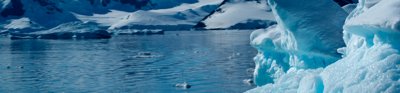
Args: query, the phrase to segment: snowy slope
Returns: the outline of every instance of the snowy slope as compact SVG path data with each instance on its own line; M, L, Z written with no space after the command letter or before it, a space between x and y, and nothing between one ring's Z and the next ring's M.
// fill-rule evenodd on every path
M17 19L11 20L11 21L10 23L4 26L4 28L13 29L23 28L38 29L42 29L45 27L42 27L36 23L34 23L27 18L19 18L21 19Z
M77 22L71 22L65 23L51 29L27 33L25 32L22 33L18 31L14 31L10 32L11 38L12 39L106 39L111 38L111 34L109 32L98 27L96 23L93 23L89 22L83 23L79 21L75 21Z
M276 56L288 53L292 54L293 52L285 50L275 51L281 49L273 47L294 43L292 42L281 42L283 37L279 31L285 30L306 28L310 26L309 22L304 22L305 26L299 26L291 27L292 22L287 22L278 20L278 27L272 27L266 31L261 30L253 32L252 37L252 43L261 53L254 58L257 64L255 74L256 83L271 80L266 76L279 75L279 77L274 77L272 82L263 86L247 91L249 93L291 93L295 92L304 93L396 93L400 91L400 69L399 65L400 59L400 52L399 54L400 44L398 41L400 37L399 27L400 19L400 1L396 0L360 0L356 8L349 14L343 27L343 39L346 46L342 48L338 48L337 52L342 54L338 61L332 63L324 68L308 68L298 69L295 65L289 64L287 72L279 72L285 62L293 63L297 63L297 61L308 62L300 57L289 57L289 59L277 60L283 56ZM289 15L305 16L294 14L291 12L282 13L280 10L290 10L289 6L272 9L276 15L277 19L282 18L293 20ZM296 0L268 0L273 7L285 6L285 4L294 4L290 6L296 6ZM325 21L314 20L314 22L322 24L309 27L316 28L326 27ZM334 39L339 39L336 37L320 35L330 40L326 43L336 43ZM305 9L302 11L317 13L322 13L313 9ZM309 44L317 44L322 47L327 47L332 46L328 44L308 43ZM322 62L327 62L322 60L314 60L315 63ZM311 4L311 7L319 5L317 4ZM302 35L297 37L305 36L309 37L309 35ZM297 47L305 46L296 44ZM329 7L331 3L325 3ZM307 57L315 57L315 55L311 55ZM307 17L300 17L306 20ZM301 5L296 7L301 9ZM315 0L319 2L324 0ZM327 49L336 49L334 47ZM260 79L260 76L265 77ZM278 15L280 13L285 15Z
M115 20L122 20L125 16L130 14L130 12L123 11L117 10L110 10L108 13L104 14L98 14L86 15L78 14L74 13L74 14L76 17L78 19L82 21L87 22L85 21L95 22L99 24L99 26L108 27L112 25L117 23L118 21Z
M205 15L216 8L214 5L220 3L222 0L201 0L197 2L193 2L196 0L189 1L191 0L187 0L186 3L179 4L180 2L172 2L169 0L157 0L152 2L153 4L160 5L164 5L157 8L153 8L156 6L153 6L149 9L145 9L133 12L116 10L111 10L104 14L94 14L90 15L76 14L77 18L83 21L92 21L98 23L102 26L114 26L110 28L112 29L119 28L125 26L138 24L149 25L164 25L169 24L174 25L183 23L186 24L193 24L193 22L196 22ZM172 4L165 4L167 3L179 3L173 7ZM161 8L163 7L169 7L167 8ZM183 17L188 19L182 19ZM179 21L176 24L175 21ZM183 2L186 0L182 0L184 1L180 1ZM197 9L199 10L192 10Z
M0 30L17 29L6 25L11 24L15 20L29 20L29 22L45 29L49 29L64 23L76 21L89 22L95 22L103 28L116 29L154 29L177 30L186 30L195 26L208 29L224 29L228 28L233 29L244 29L265 28L276 23L269 8L266 3L267 0L1 0L0 7ZM349 3L349 0L334 0L342 4ZM26 26L18 26L20 30L32 29Z
M124 29L128 28L147 29L151 28L160 29L188 29L192 28L192 26L196 25L203 17L208 15L211 12L216 9L218 4L219 4L223 1L221 0L199 0L199 2L198 3L188 4L182 4L182 5L171 8L165 9L160 9L145 11L137 11L130 14L124 17L123 19L116 23L112 25L109 29Z
M271 12L271 11L267 5L265 0L257 1L247 0L249 1L242 0L238 0L236 1L229 1L219 7L219 8L216 12L209 16L204 20L201 22L206 26L203 28L208 29L227 29L232 28L237 29L241 27L242 28L248 29L263 28L267 27L270 25L275 24L274 20L275 20Z
M4 30L10 29L9 26L5 27L5 25L11 24L13 20L29 20L29 21L47 29L52 28L58 25L69 22L78 21L86 22L88 21L97 23L104 28L118 28L127 27L131 25L155 25L152 27L157 27L160 25L175 25L179 24L188 25L187 27L190 27L194 25L205 16L215 9L216 7L222 0L3 0L0 5L1 15L0 20L1 29ZM23 26L18 26L22 29L27 29Z

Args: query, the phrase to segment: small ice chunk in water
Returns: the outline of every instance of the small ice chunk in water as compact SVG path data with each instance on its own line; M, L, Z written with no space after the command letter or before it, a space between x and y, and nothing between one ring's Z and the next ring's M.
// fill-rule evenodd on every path
M243 83L250 85L251 85L255 82L251 79L246 79L242 81L245 82Z
M161 57L161 55L156 55L150 52L139 52L138 54L133 57L138 58L148 58Z
M233 53L232 55L228 57L228 59L232 59L236 57L241 55L241 53Z
M174 86L177 87L185 89L191 88L191 84L190 86L187 82L182 82L184 83L179 83Z

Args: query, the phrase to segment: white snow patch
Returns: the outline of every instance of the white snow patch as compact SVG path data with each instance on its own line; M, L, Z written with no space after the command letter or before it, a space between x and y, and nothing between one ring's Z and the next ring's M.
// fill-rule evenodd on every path
M28 28L33 29L39 29L43 28L43 27L39 25L34 22L33 22L28 18L19 18L21 19L17 19L11 20L11 22L3 27L6 29L24 29Z
M164 9L150 10L150 12L154 12L159 13L168 14L184 11L190 9L194 9L199 8L203 6L210 5L216 5L220 4L223 0L200 0L196 3L192 4L185 4L185 3L178 6L172 8Z
M266 3L258 3L254 1L250 2L245 2L231 3L227 3L220 7L221 9L219 12L212 15L207 19L203 21L207 27L205 28L208 29L223 28L227 28L232 26L236 24L245 22L248 20L275 20L269 8Z
M100 14L86 15L74 14L79 20L86 21L90 21L98 23L101 26L110 26L117 23L118 21L116 20L122 20L125 16L131 14L128 12L115 10L111 10L111 11L105 14Z

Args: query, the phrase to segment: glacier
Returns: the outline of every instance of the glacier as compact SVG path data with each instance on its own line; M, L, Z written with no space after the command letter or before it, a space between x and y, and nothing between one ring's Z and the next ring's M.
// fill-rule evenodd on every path
M250 37L252 46L259 51L258 55L254 58L256 65L254 74L254 78L257 88L247 91L247 93L291 93L295 92L304 93L377 93L379 92L390 93L400 92L400 64L399 41L400 33L400 0L359 0L355 8L351 5L342 8L329 0L315 0L305 3L301 1L291 0L268 0L278 24L269 28L254 31Z

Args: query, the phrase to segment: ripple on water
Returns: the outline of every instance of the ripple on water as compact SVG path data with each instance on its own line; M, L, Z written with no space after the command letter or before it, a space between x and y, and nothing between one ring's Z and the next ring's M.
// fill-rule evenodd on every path
M254 63L252 59L256 52L248 43L249 39L250 31L217 31L209 32L196 31L192 32L166 32L165 35L151 36L118 36L108 40L16 40L12 41L5 38L0 38L0 76L0 92L81 92L109 92L113 93L128 92L149 93L147 92L158 93L170 92L173 93L181 92L220 93L234 93L243 92L254 87L244 84L243 80L251 78L251 74L246 70L254 67ZM175 88L175 84L185 82L191 85L190 89ZM24 66L24 69L18 69L17 66ZM179 38L175 35L179 33ZM10 66L9 70L6 66Z

